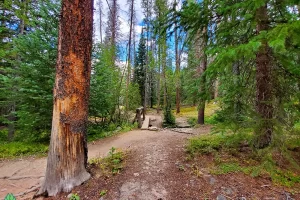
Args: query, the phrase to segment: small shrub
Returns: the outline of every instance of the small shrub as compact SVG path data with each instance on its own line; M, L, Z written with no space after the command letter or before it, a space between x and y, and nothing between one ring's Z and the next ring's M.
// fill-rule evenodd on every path
M254 177L260 176L269 177L274 183L290 187L297 183L300 183L300 170L296 162L293 166L292 157L290 160L287 158L292 156L286 150L284 151L274 144L267 148L263 149L255 149L251 148L251 142L255 136L245 130L245 133L233 134L217 134L205 135L190 139L189 143L187 146L187 152L194 157L199 154L205 155L206 154L212 154L214 157L214 166L211 170L211 173L218 174L223 174L239 172L249 174ZM299 148L299 142L292 137L293 143L289 139L285 140L283 146L287 146L292 149ZM284 162L284 166L280 165L280 163ZM245 151L245 146L247 150Z
M92 165L94 165L99 166L102 171L104 175L112 174L113 175L118 174L123 168L123 162L125 157L125 153L121 151L117 151L116 148L112 147L109 152L108 156L104 158L98 158L92 159L88 162Z
M187 122L190 124L188 125L195 126L197 123L197 118L195 117L188 117Z
M70 198L68 199L71 200L80 200L80 196L77 194L71 194Z
M16 199L13 194L9 193L9 195L8 193L4 199L5 200L16 200Z
M101 197L106 195L107 194L107 190L101 190L99 194L100 196Z
M171 107L170 109L167 105L164 110L164 120L163 125L166 127L171 127L175 125L175 117L173 113L172 112Z

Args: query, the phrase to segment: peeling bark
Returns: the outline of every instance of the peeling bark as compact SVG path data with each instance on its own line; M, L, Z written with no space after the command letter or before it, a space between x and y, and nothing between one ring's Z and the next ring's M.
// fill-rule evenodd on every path
M79 185L90 178L90 174L86 171L87 157L87 151L86 132L88 116L88 107L91 65L91 55L93 16L93 0L71 0L63 0L59 30L58 47L58 53L54 91L54 101L52 125L51 137L47 163L45 181L37 194L53 196L62 191L67 192L71 191L74 187Z

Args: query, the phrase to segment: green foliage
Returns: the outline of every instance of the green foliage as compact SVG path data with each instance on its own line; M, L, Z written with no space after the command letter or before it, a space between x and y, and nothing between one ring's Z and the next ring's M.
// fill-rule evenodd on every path
M48 150L48 145L35 143L15 142L10 142L8 143L1 143L0 148L0 159L12 158L16 157L34 155L38 155L45 156Z
M109 176L110 174L115 175L119 173L123 168L123 162L125 158L126 154L124 152L120 151L119 152L116 148L112 147L109 152L107 157L103 158L98 158L92 159L88 162L92 165L98 166L101 170L102 172L105 176Z
M145 94L145 84L146 74L145 76L146 70L146 58L147 54L146 49L146 39L145 39L143 34L142 34L140 39L136 57L135 61L134 70L134 75L133 79L134 83L138 84L142 104L144 102Z
M129 106L128 110L134 110L142 105L140 92L139 87L140 86L136 83L130 83L128 90L128 101L130 102L128 106Z
M137 128L137 124L127 123L123 123L118 126L116 125L118 124L111 123L107 124L104 126L99 126L98 124L92 123L88 125L88 141L93 141L98 139L103 138L109 137L114 135L117 134L129 131L134 129Z
M15 124L23 139L35 141L49 141L51 125L52 107L52 94L54 79L54 75L57 52L57 43L58 21L60 3L57 1L30 2L26 1L28 5L27 15L23 17L21 9L17 15L25 20L25 28L26 34L23 35L19 34L18 37L11 36L11 40L13 47L10 52L13 56L12 57L6 56L7 61L12 66L4 68L0 76L0 82L2 82L0 90L5 90L5 93L0 92L1 106L9 108L14 107L14 109L10 109L2 115L5 117L0 120L7 124ZM17 121L8 120L8 116L13 116ZM47 132L44 138L40 137L42 132ZM2 94L6 96L1 97Z
M80 200L80 196L77 194L71 194L70 198L68 199L71 200Z
M170 107L166 106L164 110L164 118L163 125L166 127L170 127L175 126L175 117Z
M274 183L290 187L296 183L300 183L300 164L296 157L293 156L293 151L290 151L271 147L259 150L255 150L250 146L254 136L248 132L244 133L236 134L218 134L206 135L191 139L187 147L187 152L193 156L210 155L214 156L214 165L211 169L211 173L216 174L222 174L242 172L243 173L248 174L254 177L261 176L265 177L266 176L271 178ZM298 142L297 148L300 148L299 138L297 138ZM290 144L290 141L285 141L284 144ZM294 142L294 149L296 145ZM283 152L280 154L277 152Z
M101 118L104 122L108 121L113 120L114 115L116 110L116 106L118 105L118 100L120 88L119 81L120 71L115 65L113 59L114 52L112 47L108 47L104 45L98 45L94 50L95 57L99 60L93 65L93 73L91 77L90 99L90 103L89 108L90 116L97 117Z
M9 193L9 195L8 193L4 199L5 200L16 200L16 199L13 194Z
M100 197L105 196L107 194L107 190L101 190L99 193Z
M250 143L252 139L253 135L248 133L232 134L224 134L214 133L216 134L205 135L190 139L189 144L187 147L187 151L192 154L198 153L202 153L206 154L211 153L218 151L222 149L226 150L233 149L239 147L240 144L245 143Z
M217 117L230 127L235 132L242 128L255 128L257 133L267 128L268 124L273 124L275 137L280 136L280 130L291 130L299 119L299 107L297 103L300 97L299 86L299 47L300 41L297 35L300 29L299 12L286 9L299 6L297 1L284 1L279 3L275 1L250 0L233 2L229 0L221 1L211 1L205 0L198 2L186 2L179 11L172 9L162 23L164 30L179 24L188 34L187 44L191 43L188 54L188 67L184 70L183 83L185 99L189 102L196 103L199 98L209 99L209 94L213 87L217 87L221 110ZM257 93L256 83L257 79L257 54L262 48L263 43L270 47L269 53L272 58L270 72L273 86L270 99L266 102L258 102ZM208 68L204 74L207 91L204 96L198 93L201 81L195 72L198 65L197 58L193 43L198 38L203 40L205 35L209 36L205 52L210 59ZM262 5L267 5L268 20L264 22L268 28L261 31L256 29L259 22L257 14ZM261 114L257 108L258 104L272 104L272 115L271 120ZM267 119L269 123L264 123Z

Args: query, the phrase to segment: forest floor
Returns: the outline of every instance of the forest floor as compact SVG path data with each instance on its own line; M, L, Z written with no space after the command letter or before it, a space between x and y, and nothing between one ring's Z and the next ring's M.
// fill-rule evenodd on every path
M160 128L158 131L136 130L100 140L93 143L89 144L89 158L94 158L106 156L112 147L118 148L127 153L125 159L122 170L117 174L113 176L99 176L96 169L91 169L92 177L89 181L78 187L74 188L72 192L68 193L63 193L54 198L45 198L49 200L66 199L70 193L77 194L81 200L162 200L215 199L221 200L228 199L237 199L241 200L252 199L300 199L299 193L293 196L283 187L274 185L270 179L260 177L254 178L248 175L241 173L232 173L221 175L210 174L210 170L206 167L212 161L208 159L196 161L188 158L185 148L188 139L197 135L208 134L210 131L210 126L202 126L198 128L166 129L161 128L161 117L157 115L152 117L154 125ZM28 158L23 160L3 161L0 165L0 199L4 198L5 194L12 193L18 195L17 199L30 199L39 186L44 174L46 165L46 158ZM184 117L181 117L176 121L185 127L186 124ZM21 194L25 192L30 192L25 195Z

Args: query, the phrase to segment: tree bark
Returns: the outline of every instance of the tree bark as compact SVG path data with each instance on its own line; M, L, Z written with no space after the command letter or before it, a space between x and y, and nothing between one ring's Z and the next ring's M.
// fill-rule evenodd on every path
M273 94L272 87L273 89L272 80L272 69L271 62L270 49L268 43L266 39L262 39L260 48L256 56L256 111L260 118L258 124L259 124L255 132L257 136L257 140L255 146L258 148L263 148L267 146L271 143L273 130L273 126L272 121L274 109L272 103L273 105ZM267 31L269 29L267 9L267 3L265 5L257 9L256 13L257 29L257 34L263 31Z
M206 47L207 43L207 30L205 27L202 31L202 35L197 38L199 43L200 44L195 47L199 48L196 50L196 57L201 60L198 68L197 71L199 77L201 77L200 80L200 84L199 93L200 95L198 107L198 116L197 123L203 125L205 120L205 104L206 100L205 96L206 90L206 85L205 87L206 79L204 73L206 71L207 65L207 56L205 52Z
M200 68L201 80L200 91L199 91L201 96L199 100L198 111L198 124L199 124L203 125L205 120L205 103L206 101L204 96L206 91L205 83L206 81L205 75L203 74L205 71L207 67L207 57L204 51L205 48L203 48L202 51L202 56L200 64Z
M83 0L79 1L67 0L63 0L59 30L58 43L58 53L54 91L54 103L51 136L45 180L38 193L43 195L54 196L61 191L70 192L74 187L79 185L90 178L90 174L86 171L87 159L87 148L86 133L88 117L88 107L91 65L91 55L93 24L93 0Z
M180 95L180 63L178 49L178 39L177 30L175 30L175 36L174 34L175 40L175 50L176 68L175 72L176 76L176 112L177 114L180 113L180 98L181 100ZM175 3L176 5L176 0ZM176 23L175 26L176 28Z
M239 93L235 95L234 104L234 114L236 122L241 120L241 94L239 91ZM238 86L240 83L240 62L238 61L236 61L233 65L234 84Z
M100 25L99 23L100 27L99 25L100 37L100 41L101 45L103 41L102 38L102 2L103 1L99 0L98 4L99 2L99 19Z
M158 114L160 110L160 106L161 86L160 84L161 80L161 45L159 41L158 48L158 69L157 84L157 112Z
M126 89L126 98L125 103L126 111L127 111L129 106L128 95L129 89L129 85L131 81L131 46L132 38L133 26L134 8L134 0L131 0L130 3L130 28L129 33L128 50L127 67L127 72Z

